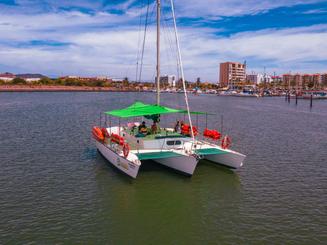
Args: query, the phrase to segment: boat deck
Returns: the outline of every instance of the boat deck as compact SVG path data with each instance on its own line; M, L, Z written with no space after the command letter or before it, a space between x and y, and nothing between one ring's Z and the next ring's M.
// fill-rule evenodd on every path
M145 140L143 141L150 140L168 138L176 138L187 137L179 133L173 132L172 130L164 128L162 128L159 133L153 134L149 131L151 130L148 130L148 134L143 136L138 134L136 128L134 131L130 129L126 129L125 132L128 134L140 139Z
M199 149L195 150L196 153L202 156L209 155L224 154L228 153L227 152L219 149L217 148L201 148L203 149Z
M137 153L136 154L139 160L150 160L166 158L176 157L183 156L183 155L177 153L172 151L161 151L157 152L153 152Z

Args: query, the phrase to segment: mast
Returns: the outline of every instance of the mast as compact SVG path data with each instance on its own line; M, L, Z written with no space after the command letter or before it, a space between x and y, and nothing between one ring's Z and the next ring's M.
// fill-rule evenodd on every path
M157 0L157 62L156 69L157 73L156 77L157 89L157 105L160 105L160 10L161 5L160 0Z

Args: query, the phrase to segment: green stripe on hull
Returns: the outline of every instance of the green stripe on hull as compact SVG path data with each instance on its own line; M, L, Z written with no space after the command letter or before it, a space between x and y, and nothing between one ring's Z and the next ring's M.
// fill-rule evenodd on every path
M162 151L160 152L156 152L140 153L136 153L136 154L140 161L141 160L145 160L156 159L166 158L179 157L184 155L182 155L174 152L168 151Z
M197 148L196 153L203 156L206 155L224 154L226 154L226 152L222 150L215 148L205 148L203 149L198 149Z

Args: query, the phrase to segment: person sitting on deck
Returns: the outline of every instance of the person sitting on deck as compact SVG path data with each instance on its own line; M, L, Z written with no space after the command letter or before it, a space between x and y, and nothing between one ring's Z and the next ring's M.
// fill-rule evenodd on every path
M151 127L151 132L152 134L156 134L158 131L158 126L156 121L154 121Z
M141 137L147 135L147 128L145 124L145 121L141 122L143 123L138 127L138 135L136 136Z
M174 132L177 133L180 129L180 124L179 120L177 120L175 125L174 128Z

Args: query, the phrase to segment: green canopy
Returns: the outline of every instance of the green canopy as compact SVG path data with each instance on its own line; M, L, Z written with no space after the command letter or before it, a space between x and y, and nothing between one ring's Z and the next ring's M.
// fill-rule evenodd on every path
M160 114L177 113L182 112L182 110L179 110L167 107L156 105L145 104L141 102L135 102L135 103L128 107L123 109L116 110L105 112L105 114L123 118L152 115Z
M135 102L135 103L126 108L122 109L114 110L106 112L105 113L105 114L117 117L125 118L132 117L145 116L161 114L178 113L187 113L187 111L185 110L180 110L158 105L145 104L141 102ZM193 114L205 114L207 113L197 112L190 112Z

